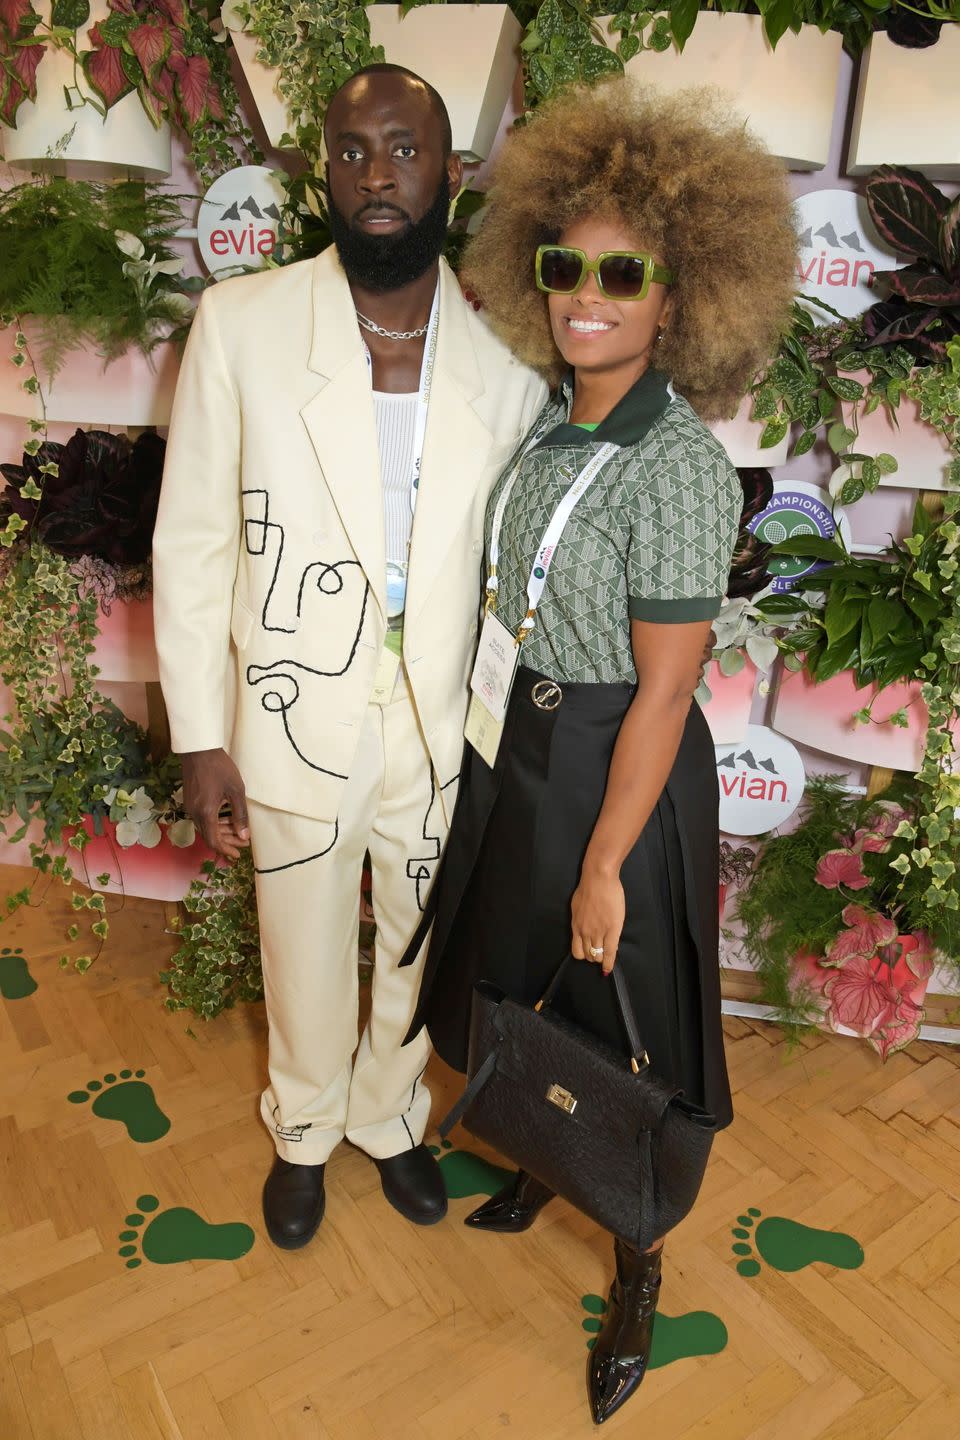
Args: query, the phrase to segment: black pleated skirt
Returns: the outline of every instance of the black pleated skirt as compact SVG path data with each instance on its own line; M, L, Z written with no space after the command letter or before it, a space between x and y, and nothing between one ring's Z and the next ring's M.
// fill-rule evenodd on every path
M542 675L521 666L515 682L497 760L492 771L467 745L461 785L445 859L431 899L435 920L411 1036L425 1023L437 1052L452 1067L466 1071L470 1007L475 983L488 980L519 1002L535 1003L570 946L570 903L604 795L614 744L635 690L623 684L564 684L557 709L541 709L532 694ZM676 760L661 797L621 871L626 901L626 918L618 952L652 1068L725 1126L733 1118L721 1027L718 951L718 795L713 744L701 710L693 703ZM626 1051L627 1043L610 984L598 965L581 962L569 966L554 1009L611 1045Z

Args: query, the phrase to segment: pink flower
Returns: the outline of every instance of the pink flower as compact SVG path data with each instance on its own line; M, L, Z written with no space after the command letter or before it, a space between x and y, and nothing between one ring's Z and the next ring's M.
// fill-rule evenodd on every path
M816 882L825 888L835 889L843 885L852 890L865 888L869 883L868 877L864 874L860 857L848 849L835 849L826 852L819 862L815 875Z
M843 965L854 957L871 958L877 953L878 947L889 944L897 936L897 927L893 921L877 912L856 904L848 904L841 913L847 930L840 933L832 943L826 955L826 963L833 966Z
M909 812L895 802L882 800L877 802L876 812L871 814L871 830L887 838L892 837L900 823L911 818Z
M826 982L824 992L830 1002L827 1017L833 1028L842 1025L865 1037L884 1060L916 1038L924 1017L923 1003L928 982L933 970L933 958L924 932L894 936L883 942L878 952L869 957L860 954L840 963ZM848 906L847 910L869 917L850 929L865 932L878 929L877 922L893 925L857 906Z
M891 1001L890 990L877 975L872 961L862 956L856 956L832 973L823 990L830 1002L828 1017L832 1026L843 1025L863 1036L870 1036L887 1014Z

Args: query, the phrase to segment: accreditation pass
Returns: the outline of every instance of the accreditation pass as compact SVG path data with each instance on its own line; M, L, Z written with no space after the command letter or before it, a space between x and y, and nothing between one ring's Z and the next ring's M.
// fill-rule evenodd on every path
M492 768L500 743L506 711L519 660L519 646L515 636L492 612L488 612L484 620L470 683L471 696L464 733L466 738L488 766Z

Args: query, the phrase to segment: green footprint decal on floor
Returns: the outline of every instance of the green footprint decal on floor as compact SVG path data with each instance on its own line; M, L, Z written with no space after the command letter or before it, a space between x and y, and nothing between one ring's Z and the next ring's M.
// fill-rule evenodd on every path
M762 1266L754 1254L754 1247L764 1261L775 1269L784 1272L796 1272L814 1263L821 1262L842 1269L857 1269L864 1261L863 1247L852 1237L843 1233L810 1227L780 1216L760 1217L762 1212L757 1207L751 1207L737 1218L737 1225L731 1232L736 1240L732 1247L734 1254L747 1258L739 1259L736 1269L742 1276L752 1277L760 1273Z
M5 946L0 953L0 994L6 1000L16 1000L28 997L37 990L37 983L29 972L28 964L21 948L11 949Z
M128 1228L120 1232L118 1237L123 1243L117 1253L125 1259L128 1270L141 1266L141 1256L154 1264L169 1264L192 1260L222 1259L235 1260L246 1254L254 1244L254 1231L244 1223L211 1224L187 1207L174 1207L162 1211L146 1223L146 1216L157 1210L160 1201L149 1193L136 1199L137 1211L124 1217Z
M119 1121L125 1125L129 1138L138 1143L148 1143L162 1138L170 1128L170 1121L157 1104L152 1087L140 1079L146 1073L141 1069L134 1072L126 1068L118 1074L108 1073L102 1081L90 1080L85 1089L72 1092L66 1097L71 1103L82 1104L92 1099L92 1112L99 1117Z
M454 1150L450 1142L444 1139L439 1146L429 1146L430 1154L440 1155L439 1167L443 1176L448 1198L457 1199L479 1195L492 1196L504 1187L512 1179L515 1172L508 1170L466 1150Z
M696 1311L673 1317L658 1311L654 1320L653 1337L648 1369L660 1368L680 1359L718 1354L728 1344L728 1332L722 1320L711 1312ZM594 1347L596 1334L602 1327L602 1318L607 1308L607 1301L599 1295L587 1294L582 1297L582 1306L588 1313L581 1326L592 1336L587 1342L589 1350Z

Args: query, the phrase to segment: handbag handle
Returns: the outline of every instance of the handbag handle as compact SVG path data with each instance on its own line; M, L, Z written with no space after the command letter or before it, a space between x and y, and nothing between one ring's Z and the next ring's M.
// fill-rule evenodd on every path
M628 1037L631 1054L631 1070L638 1075L641 1065L649 1063L649 1058L640 1037L639 1029L623 975L619 967L615 965L611 973L620 1016ZM557 989L568 964L574 957L570 953L564 957L539 1000L533 1007L538 1014L545 1006L549 1005Z

